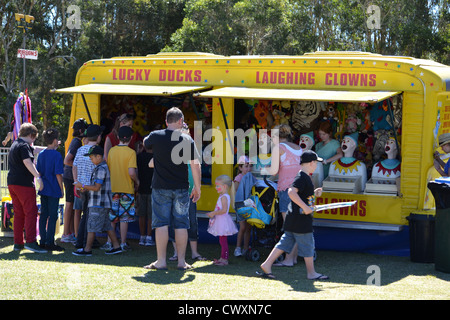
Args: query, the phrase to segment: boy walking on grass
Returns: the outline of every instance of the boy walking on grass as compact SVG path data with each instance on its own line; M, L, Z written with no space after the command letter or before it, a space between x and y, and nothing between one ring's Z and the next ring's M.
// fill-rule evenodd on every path
M89 201L88 203L89 213L87 221L87 238L85 247L74 251L73 254L79 256L92 256L92 245L94 241L96 232L106 232L112 243L112 248L104 253L109 254L116 254L122 252L120 245L110 222L109 215L112 205L112 197L109 168L103 158L104 150L98 146L93 146L85 156L89 157L95 167L92 173L90 185L85 185L80 182L76 182L76 187L89 192Z
M301 168L296 177L292 185L288 190L288 195L292 202L288 205L288 209L284 223L284 233L279 242L277 243L267 259L261 265L262 272L259 274L267 278L274 279L271 269L273 264L278 257L284 252L290 253L296 243L298 244L298 251L299 255L304 257L307 274L307 279L314 280L328 280L328 276L323 275L316 272L314 266L314 250L315 250L312 225L313 219L312 215L314 211L315 198L321 195L323 189L319 188L315 189L310 176L315 170L317 166L317 161L322 161L315 152L308 150L301 155Z

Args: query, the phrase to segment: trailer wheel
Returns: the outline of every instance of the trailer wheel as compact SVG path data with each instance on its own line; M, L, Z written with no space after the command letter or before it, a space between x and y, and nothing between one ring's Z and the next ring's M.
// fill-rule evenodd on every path
M246 260L251 261L258 261L260 258L260 252L258 250L254 249L251 249L247 251L246 256Z

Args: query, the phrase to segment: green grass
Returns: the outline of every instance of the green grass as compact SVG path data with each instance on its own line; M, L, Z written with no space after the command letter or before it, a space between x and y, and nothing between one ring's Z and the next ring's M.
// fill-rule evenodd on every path
M262 279L256 275L260 262L253 262L240 258L231 257L229 266L222 267L214 266L211 261L199 261L193 263L194 269L185 272L177 270L175 262L168 262L168 271L146 270L142 267L156 259L156 247L140 247L135 240L129 241L133 250L119 255L106 256L102 250L95 248L93 257L77 257L72 255L73 245L63 244L66 249L63 253L36 254L28 251L14 252L12 238L0 238L0 281L1 285L0 299L45 299L60 300L85 299L90 300L113 299L144 300L195 300L253 300L336 299L340 300L395 299L403 300L420 299L450 299L450 275L436 271L433 264L412 263L408 257L397 257L358 253L319 251L315 270L330 276L330 281L312 281L306 279L305 269L302 259L294 268L273 268L277 280ZM209 259L218 258L220 251L219 244L203 244L199 243L199 252ZM377 265L380 269L381 286L367 285L367 280L371 273L367 273L367 268L372 265ZM267 256L269 250L263 250L262 259ZM189 248L186 256L190 258ZM170 246L169 255L173 252ZM235 248L230 246L231 251Z

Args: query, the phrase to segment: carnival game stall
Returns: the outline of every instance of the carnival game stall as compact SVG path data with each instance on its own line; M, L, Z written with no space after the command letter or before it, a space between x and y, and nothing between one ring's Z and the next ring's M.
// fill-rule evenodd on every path
M356 201L353 206L319 211L314 214L317 249L358 250L398 254L408 254L408 218L410 214L434 214L434 199L427 189L427 182L437 177L433 165L433 153L439 150L438 135L450 131L450 67L432 61L405 57L385 56L362 52L316 52L298 56L222 56L204 53L162 53L140 57L120 57L88 61L79 69L74 87L55 89L54 93L74 94L70 122L82 117L94 123L101 123L110 129L116 117L123 113L132 113L135 117L133 129L143 137L154 129L165 127L164 116L168 107L176 106L182 109L197 147L202 149L202 197L198 204L199 212L211 210L217 197L211 181L221 174L236 175L236 155L241 144L246 153L256 147L256 155L252 160L254 173L257 177L261 168L270 164L270 155L260 151L262 135L270 138L270 129L280 124L288 124L294 132L294 141L303 147L316 150L321 142L319 130L323 122L328 122L332 138L336 140L344 155L339 159L323 165L327 175L317 172L313 177L316 185L324 188L324 194L315 201L317 205Z

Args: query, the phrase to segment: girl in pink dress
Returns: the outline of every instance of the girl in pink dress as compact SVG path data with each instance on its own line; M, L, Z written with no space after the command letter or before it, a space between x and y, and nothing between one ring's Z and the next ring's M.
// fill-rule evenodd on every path
M227 237L238 232L237 227L228 213L231 201L229 191L232 185L232 181L230 177L226 175L221 175L215 179L215 188L219 195L214 211L207 213L207 215L210 219L207 231L211 234L219 237L219 242L221 246L221 256L219 260L215 259L213 264L221 266L228 265L228 254L229 254Z

